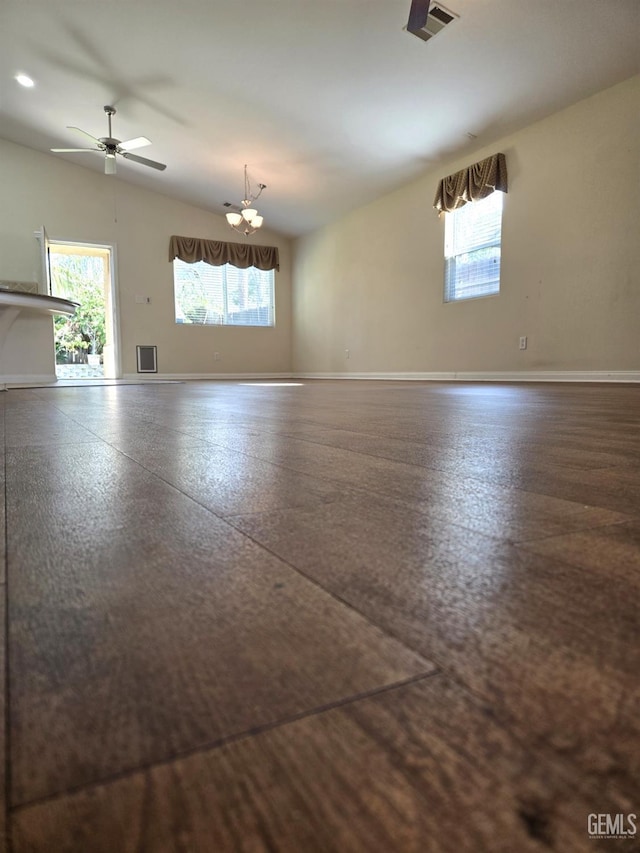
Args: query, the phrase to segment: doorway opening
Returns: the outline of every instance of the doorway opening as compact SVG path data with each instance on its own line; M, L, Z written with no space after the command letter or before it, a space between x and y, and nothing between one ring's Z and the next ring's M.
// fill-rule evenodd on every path
M113 275L112 248L107 246L49 241L47 246L51 294L80 303L73 317L55 317L54 324L56 374L59 379L86 379L117 378L119 373L119 357L117 345L115 291Z

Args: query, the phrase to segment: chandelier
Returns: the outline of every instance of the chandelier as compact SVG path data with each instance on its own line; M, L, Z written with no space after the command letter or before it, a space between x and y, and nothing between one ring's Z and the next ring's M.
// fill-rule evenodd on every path
M230 226L236 231L243 234L248 237L257 231L263 225L263 218L252 205L259 197L266 187L263 183L258 184L258 191L255 195L251 193L251 188L247 173L247 164L244 167L244 197L242 201L242 206L239 212L230 212L226 213L226 219ZM225 206L231 206L229 202L225 202Z

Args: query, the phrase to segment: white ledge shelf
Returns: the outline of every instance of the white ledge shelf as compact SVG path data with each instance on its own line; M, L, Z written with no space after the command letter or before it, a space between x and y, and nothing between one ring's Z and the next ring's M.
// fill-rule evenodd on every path
M10 290L0 289L0 390L4 390L12 371L7 372L7 364L13 361L20 360L20 353L11 351L24 345L24 342L17 333L10 338L10 332L18 317L28 317L41 318L43 322L49 317L60 314L72 316L79 304L63 298ZM53 349L50 354L44 353L47 362L54 358ZM27 366L24 380L28 379L31 371ZM52 375L55 380L55 363L52 363Z
M39 294L35 294L18 291L0 289L0 309L15 308L22 310L42 312L50 315L61 314L73 315L79 304L62 298Z

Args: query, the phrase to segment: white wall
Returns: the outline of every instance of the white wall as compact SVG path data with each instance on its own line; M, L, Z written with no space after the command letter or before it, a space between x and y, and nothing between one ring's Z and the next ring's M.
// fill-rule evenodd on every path
M123 374L136 373L136 344L157 345L159 373L169 375L256 373L289 373L291 365L291 289L289 240L264 228L256 242L279 247L281 272L276 273L276 328L197 327L174 324L172 265L168 261L169 237L174 234L228 241L238 238L219 216L56 158L0 139L0 184L3 200L0 206L0 279L31 282L40 278L40 254L34 231L44 224L51 239L116 245ZM136 304L135 295L151 296L151 304ZM218 362L213 359L214 350L222 356Z
M640 371L640 77L636 77L449 164L294 243L294 371L301 373L332 373L546 371ZM495 297L443 304L443 222L431 207L440 178L500 150L506 154L510 189L504 200L501 293ZM518 337L528 335L529 348L519 352Z

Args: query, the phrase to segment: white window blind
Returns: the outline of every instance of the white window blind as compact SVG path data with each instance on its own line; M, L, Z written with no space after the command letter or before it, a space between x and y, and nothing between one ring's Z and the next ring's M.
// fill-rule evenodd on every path
M215 267L202 261L190 264L176 258L173 262L176 323L207 325L274 326L274 270L265 271L252 267L240 269L230 264Z
M481 201L471 202L456 210L445 214L445 292L444 297L446 302L497 294L500 288L501 226L503 193L497 191Z

